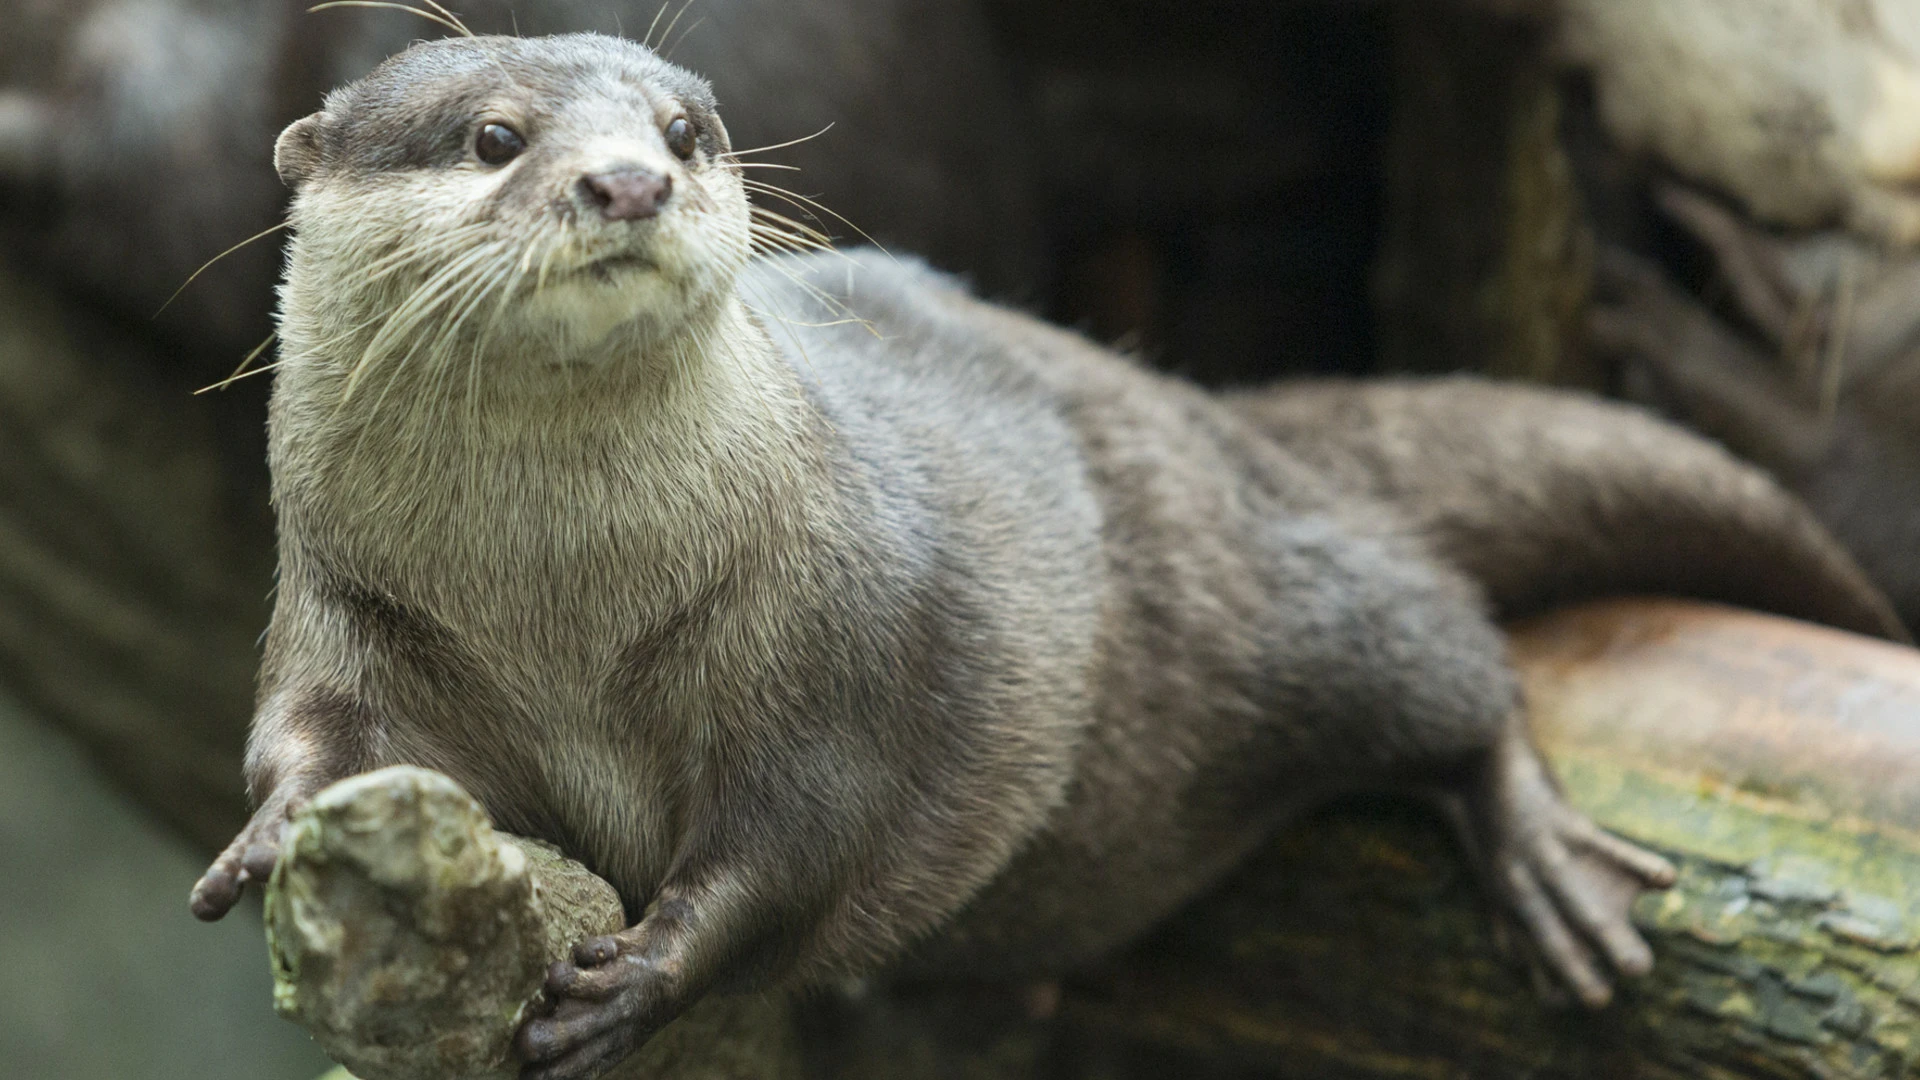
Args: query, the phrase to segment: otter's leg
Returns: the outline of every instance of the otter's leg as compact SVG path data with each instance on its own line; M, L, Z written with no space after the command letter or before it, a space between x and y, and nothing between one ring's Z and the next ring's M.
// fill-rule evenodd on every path
M687 1006L696 994L687 984L690 909L685 901L656 903L641 922L621 933L585 940L574 948L573 963L555 962L548 973L546 993L555 1004L551 1015L530 1019L517 1035L516 1048L529 1063L522 1072L523 1080L579 1080L598 1075L627 1056Z
M1397 538L1339 529L1334 536L1301 523L1281 523L1273 534L1283 588L1275 593L1268 635L1277 648L1268 663L1297 677L1285 681L1274 714L1291 737L1290 772L1301 767L1360 786L1433 792L1455 825L1502 917L1517 924L1553 984L1595 1008L1610 1000L1612 974L1633 975L1647 971L1652 957L1627 915L1638 892L1671 884L1674 872L1663 859L1607 834L1565 803L1547 767L1530 742L1517 678L1509 665L1507 639L1487 614L1475 585Z
M716 790L737 793L731 806L717 806L682 846L635 926L576 944L571 959L551 964L544 988L548 1007L525 1021L516 1036L516 1051L525 1063L521 1080L590 1080L608 1071L711 991L743 986L770 987L816 963L859 876L853 861L864 848L845 841L879 827L859 814L876 799L858 789L861 780L842 773L840 798L818 798L818 762L796 745L796 752L718 763L710 778Z
M690 873L664 884L640 922L623 932L589 939L575 946L572 961L552 964L544 987L551 1009L526 1021L516 1037L516 1049L526 1062L521 1080L590 1080L618 1064L730 974L755 966L749 954L784 912L764 909L778 899L761 896L753 911L723 898L752 901L745 889L724 887L713 882L740 879L721 875L702 887Z
M252 724L246 766L250 790L257 808L247 824L196 883L190 896L190 911L204 921L219 920L236 904L248 883L265 884L280 856L283 831L290 817L315 791L358 770L362 709L333 692L280 692L269 697Z
M1542 994L1557 1000L1567 990L1584 1005L1597 1009L1612 1000L1612 973L1636 977L1650 971L1653 955L1628 918L1628 908L1641 891L1671 886L1675 870L1663 859L1604 831L1564 802L1547 768L1528 739L1520 712L1512 712L1495 744L1469 766L1463 779L1439 794L1440 803L1455 826L1485 886L1502 907L1502 917L1517 921L1539 970Z

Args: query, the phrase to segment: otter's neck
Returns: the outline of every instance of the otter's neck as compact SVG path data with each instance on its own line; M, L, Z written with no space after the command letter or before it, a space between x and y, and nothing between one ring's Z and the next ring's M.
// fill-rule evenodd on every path
M785 564L835 516L825 426L814 414L796 377L737 299L730 297L684 333L593 365L543 365L537 355L489 355L490 369L457 390L449 373L369 373L348 393L343 358L301 352L303 328L286 327L290 360L276 384L270 432L275 496L281 517L283 574L311 560L479 625L499 619L496 604L562 605L615 583L644 608L681 603L719 579Z

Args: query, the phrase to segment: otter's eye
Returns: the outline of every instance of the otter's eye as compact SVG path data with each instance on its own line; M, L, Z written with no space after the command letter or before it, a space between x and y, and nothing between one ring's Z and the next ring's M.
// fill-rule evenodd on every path
M667 147L681 160L687 160L693 155L696 145L696 134L690 122L683 117L672 120L664 129L664 136Z
M476 138L475 151L481 161L489 165L502 165L519 155L525 148L525 140L513 129L498 123L488 123L481 128Z

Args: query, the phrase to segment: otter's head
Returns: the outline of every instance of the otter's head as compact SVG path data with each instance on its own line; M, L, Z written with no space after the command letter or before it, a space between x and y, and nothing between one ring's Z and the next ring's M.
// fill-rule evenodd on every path
M728 294L750 251L747 199L708 83L629 41L583 33L549 38L454 38L417 44L326 99L322 110L287 127L275 146L275 168L296 193L282 321L285 358L367 367L407 365L419 369L484 353L489 366L530 355L540 367L598 362L688 332Z

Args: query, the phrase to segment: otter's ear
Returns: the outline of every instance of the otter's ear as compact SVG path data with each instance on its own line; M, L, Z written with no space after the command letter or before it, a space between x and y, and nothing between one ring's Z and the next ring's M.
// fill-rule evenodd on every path
M283 130L276 142L274 152L274 166L283 183L296 190L320 170L322 151L320 138L325 114L315 113L293 123Z
M717 139L721 154L730 152L731 144L729 133L717 113L709 114L713 133Z

